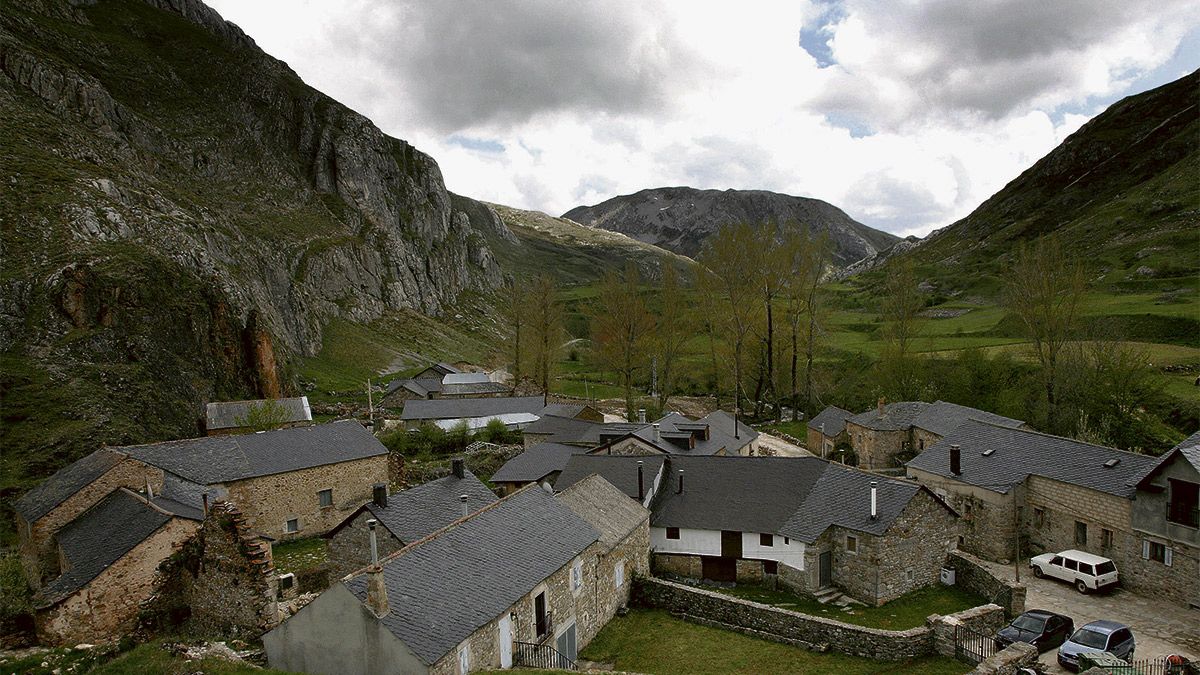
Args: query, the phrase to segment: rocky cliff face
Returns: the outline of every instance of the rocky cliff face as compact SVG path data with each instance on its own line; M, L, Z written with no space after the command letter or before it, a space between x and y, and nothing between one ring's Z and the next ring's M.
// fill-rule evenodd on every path
M262 53L244 33L197 0L105 0L7 3L0 17L0 179L0 347L5 407L3 442L64 452L55 424L96 432L90 441L126 442L193 434L203 400L278 393L291 387L295 358L319 351L323 325L333 317L366 322L401 308L436 315L462 291L495 287L502 271L468 214L455 209L435 161L403 141L386 136L367 119L305 85L286 65Z
M723 226L743 222L759 224L776 223L787 226L805 226L814 232L828 232L833 242L835 266L842 267L886 249L899 239L895 236L868 227L855 221L837 207L819 200L762 191L730 190L701 190L684 187L645 189L634 194L616 197L594 206L579 206L565 213L562 217L587 225L615 231L690 257L695 257L701 250L706 240Z

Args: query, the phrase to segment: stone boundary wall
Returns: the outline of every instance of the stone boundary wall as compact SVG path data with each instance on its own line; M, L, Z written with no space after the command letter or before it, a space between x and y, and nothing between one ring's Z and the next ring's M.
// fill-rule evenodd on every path
M981 662L969 675L1015 675L1023 668L1031 668L1038 662L1039 654L1035 646L1021 642L1016 642Z
M962 626L977 634L991 635L997 632L1006 625L1004 610L998 605L987 604L959 612L953 615L941 616L934 615L927 618L927 625L933 629L933 651L939 656L956 657L956 628Z
M1010 619L1025 611L1026 589L1025 585L997 577L975 556L960 550L954 550L948 555L946 565L956 571L956 585L1001 606Z

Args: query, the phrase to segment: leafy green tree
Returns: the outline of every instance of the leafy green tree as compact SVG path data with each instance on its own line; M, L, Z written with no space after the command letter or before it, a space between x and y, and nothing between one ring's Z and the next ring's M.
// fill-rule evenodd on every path
M659 288L659 305L652 340L659 370L658 385L658 406L660 410L666 409L669 397L675 392L679 361L687 354L687 345L699 327L696 323L694 313L690 311L680 285L680 274L674 266L664 262L661 282Z
M593 355L601 365L619 376L625 399L627 420L635 420L634 381L635 375L648 365L648 349L655 325L655 319L640 291L640 275L633 263L628 263L620 274L610 269L603 277L596 300L589 308Z
M919 289L912 261L907 258L902 258L889 265L884 284L884 292L880 307L881 318L884 322L883 334L885 345L880 363L881 385L884 390L893 392L901 400L910 400L919 396L920 386L919 370L911 352L922 321L920 314L924 306L924 299Z
M291 415L287 408L275 400L271 399L251 404L247 407L246 415L235 417L235 421L239 427L244 427L256 432L273 430L279 428L289 421Z

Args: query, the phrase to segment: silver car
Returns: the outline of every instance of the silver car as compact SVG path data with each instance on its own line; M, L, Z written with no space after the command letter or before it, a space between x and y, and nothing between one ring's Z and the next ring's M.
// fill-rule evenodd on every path
M1079 655L1085 652L1108 652L1126 661L1133 659L1135 640L1130 627L1115 621L1100 620L1089 623L1077 630L1057 651L1057 659L1060 665L1072 671L1079 670Z

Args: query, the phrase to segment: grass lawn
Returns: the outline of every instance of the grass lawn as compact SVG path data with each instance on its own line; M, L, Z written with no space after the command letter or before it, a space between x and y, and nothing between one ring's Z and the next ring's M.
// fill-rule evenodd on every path
M777 424L772 423L764 426L761 430L771 433L783 433L804 441L806 437L807 429L806 422L802 421L784 421Z
M328 560L327 541L321 537L312 537L284 542L273 546L272 554L278 574L294 573L320 565Z
M961 674L970 670L966 665L947 658L929 658L906 662L885 662L833 653L818 653L787 645L761 640L733 632L688 623L659 610L638 610L613 619L581 654L582 659L615 664L615 670L665 675L744 673L799 673L814 674L905 673L937 675Z
M903 630L924 625L926 617L932 614L946 615L987 603L986 599L954 587L943 586L939 584L907 594L880 607L853 607L849 611L833 605L824 605L814 600L803 598L786 591L778 591L755 585L742 585L731 588L713 588L709 589L744 599L795 611L863 626L891 630Z
M285 671L261 669L249 664L232 662L217 657L189 660L164 648L162 644L153 642L140 645L121 654L115 654L115 649L102 647L84 650L68 649L54 649L7 661L0 659L0 672L36 675L57 675L61 673L88 673L92 675L140 675L144 673L158 673L174 675L201 673L208 675L270 675L281 674Z

